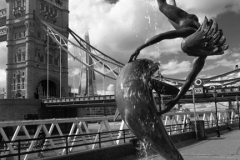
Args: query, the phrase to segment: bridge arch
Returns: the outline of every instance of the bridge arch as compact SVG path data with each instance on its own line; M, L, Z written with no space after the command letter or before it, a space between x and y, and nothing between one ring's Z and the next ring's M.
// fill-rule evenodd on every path
M58 79L54 77L50 76L49 75L49 79L48 81L47 76L44 76L40 78L37 83L36 87L35 98L39 99L46 98L47 98L47 84L49 80L49 98L53 97L57 97L58 98L60 94L60 83Z

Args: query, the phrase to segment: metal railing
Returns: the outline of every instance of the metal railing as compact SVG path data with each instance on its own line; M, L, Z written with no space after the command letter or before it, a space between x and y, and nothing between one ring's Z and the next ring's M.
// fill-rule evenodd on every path
M115 95L93 95L95 96L90 96L74 97L70 97L56 98L42 99L42 102L45 103L50 103L65 102L83 101L88 101L103 100L115 100Z
M104 117L90 117L80 118L58 119L37 120L27 121L10 121L0 122L0 136L2 136L4 140L5 145L4 152L5 156L8 156L5 154L16 154L19 148L22 154L25 153L24 160L28 160L30 151L37 152L35 148L35 140L34 139L38 138L40 131L44 131L46 138L46 143L44 146L52 149L58 147L67 147L65 146L61 146L64 139L56 139L51 137L58 136L68 136L68 143L64 145L72 146L71 142L72 143L77 144L81 142L82 147L85 147L85 149L92 149L99 148L98 141L106 140L115 141L112 139L116 139L116 134L114 138L113 133L117 131L118 135L117 138L121 138L127 134L120 130L128 129L124 122L110 122L113 120L113 116L108 116ZM193 112L187 112L183 113L168 113L162 116L162 121L165 126L167 131L169 135L179 134L195 130L194 129L194 123ZM201 120L205 121L205 128L216 127L216 113L212 111L204 112L196 112L196 120ZM235 115L235 113L231 111L218 112L218 122L219 126L229 124L233 124L239 122ZM13 129L12 138L6 131L6 127L9 127ZM20 144L21 147L18 147L18 139L22 137L23 134L25 140L21 141ZM114 140L116 141L110 145L118 145L120 142L120 140ZM112 132L104 135L108 137L103 136L105 131ZM90 148L88 143L94 143ZM33 131L29 132L28 128L32 128ZM67 150L64 148L62 149L70 152L73 150ZM66 152L61 152L61 155L66 154ZM82 137L80 141L77 137ZM1 151L0 155L4 153L2 152ZM75 136L75 139L71 138ZM21 129L23 132L20 133ZM102 147L102 142L100 146Z
M15 157L15 160L20 160L22 155L30 155L31 158L31 154L38 153L41 155L43 152L47 152L52 151L53 154L60 155L67 154L75 152L82 152L91 149L110 147L115 144L122 144L131 142L131 140L136 138L129 129L122 129L124 130L119 130L103 132L98 132L96 138L96 133L86 133L75 135L71 135L55 136L38 138L24 139L20 139L12 141L8 141L0 142L0 158ZM169 135L180 134L182 133L194 131L194 122L189 122L191 123L186 123L170 125L165 126L167 131ZM235 118L231 121L226 121L229 123L219 121L219 126L231 124L238 124L240 119ZM205 128L211 128L216 127L216 121L212 120L213 121L204 121ZM16 151L15 153L3 154L10 152L7 144L11 144ZM34 149L29 151L25 150L28 146L32 144L33 141L33 147ZM52 148L51 141L55 141L55 146ZM34 157L35 159L42 157ZM42 145L38 145L41 143L42 141ZM118 136L121 134L123 136Z
M17 152L15 153L11 153L7 155L0 155L0 158L3 158L16 156L18 160L20 160L22 155L52 151L64 152L65 154L69 154L69 152L72 152L74 148L77 148L77 151L85 151L81 149L79 149L79 147L83 147L88 148L92 145L91 149L92 148L99 148L108 147L112 145L108 143L116 143L116 141L122 141L119 143L123 144L129 142L130 140L136 136L132 135L129 129L125 129L123 130L114 131L102 132L98 132L98 141L94 141L94 139L95 133L76 135L68 135L60 136L44 137L40 138L24 139L19 139L14 141L10 141L0 142L0 146L1 146L5 145L4 149L0 150L0 153L9 152L9 151L6 144L9 143L13 144L14 148L16 148ZM34 145L35 150L29 151L22 151L26 149L25 145L30 143L28 142L33 141L34 141L35 147ZM55 141L62 141L58 145L53 148L48 148L48 147L52 146L45 142L49 142L50 140ZM89 138L87 143L81 143L85 140L81 140L84 136ZM37 145L39 141L44 142L42 146ZM108 139L108 134L111 134L113 138ZM119 137L119 132L122 132L123 137ZM97 147L93 147L93 145L97 145Z

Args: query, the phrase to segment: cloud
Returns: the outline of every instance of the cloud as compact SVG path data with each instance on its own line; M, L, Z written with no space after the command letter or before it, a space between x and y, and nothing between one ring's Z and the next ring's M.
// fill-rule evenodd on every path
M89 29L91 43L96 47L112 57L121 60L126 63L129 57L139 45L143 44L148 39L149 39L155 35L167 31L172 30L173 28L168 21L158 9L156 1L125 0L121 0L114 4L109 3L105 0L84 0L80 1L70 1L70 27L81 36ZM178 6L190 13L193 13L200 17L200 23L205 16L212 18L227 11L239 12L240 4L240 0L225 1L227 0L198 0L196 1L188 0L177 1ZM158 58L164 53L177 54L181 49L180 47L181 39L163 41L153 47L148 47L141 52L140 57L144 57L153 59ZM218 59L222 56L215 56L214 57L210 57L207 59Z
M233 53L231 56L235 58L240 57L240 53Z
M123 60L122 55L127 55L123 57L126 62L129 57L139 45L144 43L148 39L155 35L171 29L171 27L168 23L167 19L160 13L156 6L152 5L147 1L131 0L121 0L114 5L107 3L102 0L97 1L93 0L83 0L79 2L71 1L70 4L71 11L70 14L70 28L77 32L79 35L83 35L89 29L91 44L111 56L117 59L119 58ZM164 41L160 43L157 47L153 48L148 48L142 52L143 56L149 53L158 52L158 55L164 52L170 51L173 52L180 50L180 40L175 40L171 41ZM155 52L151 50L155 48ZM161 48L159 50L156 48Z
M179 62L175 60L172 60L170 61L166 64L161 64L161 67L159 68L163 69L163 70L162 74L165 75L172 75L182 73L188 72L190 71L190 67L191 63L188 61L183 61L179 63Z
M177 1L178 6L183 9L189 12L189 13L193 13L197 15L202 21L205 15L210 18L215 17L220 14L229 11L231 11L239 13L240 9L240 1L238 0L233 0L229 1L223 0L210 0L212 1L206 0L199 0L195 1L190 0L186 0L182 1Z
M114 91L115 89L113 84L109 84L107 88L108 89L104 91L102 90L97 90L97 94L101 95L105 95L103 94L108 95L114 95Z
M209 65L205 67L201 70L203 71L207 71L213 69L217 67L217 65Z

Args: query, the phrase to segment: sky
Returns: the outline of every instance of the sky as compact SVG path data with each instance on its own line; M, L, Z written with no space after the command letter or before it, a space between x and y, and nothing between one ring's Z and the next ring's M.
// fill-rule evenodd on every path
M126 64L131 55L139 45L143 44L148 39L156 35L173 29L166 18L158 9L156 0L74 0L69 0L69 27L80 36L84 37L85 31L89 31L90 40L92 45L113 58ZM200 72L199 77L208 77L224 73L233 70L236 64L240 65L240 15L240 0L175 0L178 6L189 13L197 15L201 24L205 16L209 19L214 19L222 30L226 38L230 48L222 55L208 57L202 71ZM165 40L141 51L139 58L147 58L157 62L161 61L161 69L163 76L181 79L185 79L192 68L194 57L190 57L183 53L180 47L182 38L171 40ZM6 67L6 42L1 42L0 45L1 56L0 61L0 89L5 87L6 75L5 71ZM106 85L105 89L109 94L113 92L114 88L114 82L110 82ZM69 72L72 77L78 74L76 70L70 69ZM0 0L0 9L5 7L5 0ZM70 65L73 59L69 59ZM72 79L68 81L72 84Z

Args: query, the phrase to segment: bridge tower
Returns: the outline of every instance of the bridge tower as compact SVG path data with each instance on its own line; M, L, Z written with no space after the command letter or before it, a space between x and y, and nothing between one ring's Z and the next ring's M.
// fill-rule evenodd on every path
M8 50L7 67L7 99L16 98L25 98L29 99L38 98L42 98L47 96L52 97L59 97L61 92L61 96L66 96L68 91L68 60L67 53L61 51L58 45L51 40L34 18L35 15L39 17L48 23L64 36L68 37L67 27L69 22L68 19L69 13L68 6L69 0L6 0L7 2L6 29L7 27L7 46ZM50 74L46 74L48 70Z

